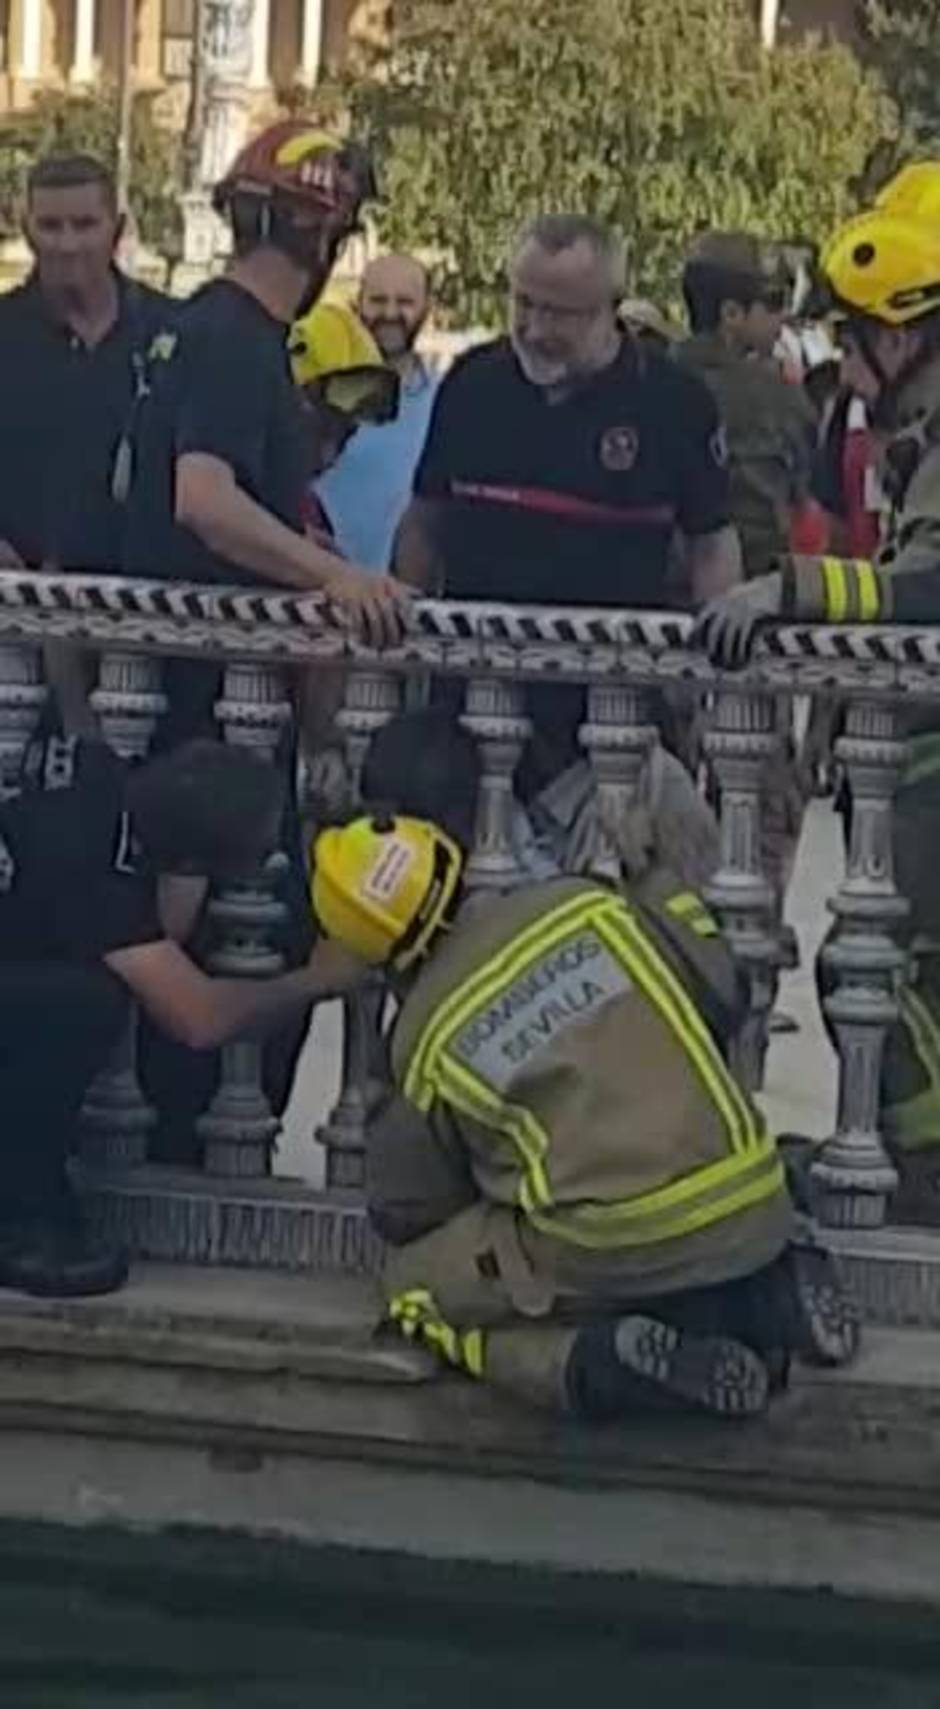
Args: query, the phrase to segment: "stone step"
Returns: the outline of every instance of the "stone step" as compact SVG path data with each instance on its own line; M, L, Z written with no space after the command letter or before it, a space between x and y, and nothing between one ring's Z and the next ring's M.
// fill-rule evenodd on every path
M663 1416L599 1431L563 1424L516 1407L471 1381L444 1375L418 1350L375 1341L376 1297L364 1279L250 1274L231 1270L142 1265L124 1293L98 1301L44 1304L6 1295L0 1303L0 1517L141 1525L185 1524L296 1536L310 1542L408 1550L450 1558L504 1560L659 1575L693 1582L832 1587L847 1593L921 1598L940 1605L940 1336L928 1331L871 1331L856 1368L837 1374L803 1371L764 1422L737 1428Z

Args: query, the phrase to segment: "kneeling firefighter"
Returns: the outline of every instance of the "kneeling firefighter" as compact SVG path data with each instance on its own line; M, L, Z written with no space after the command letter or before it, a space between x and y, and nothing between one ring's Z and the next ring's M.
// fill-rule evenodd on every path
M836 1364L854 1353L859 1327L827 1253L794 1240L794 1218L778 1154L760 1116L728 1069L726 1047L740 1020L740 987L732 961L702 901L655 870L638 886L616 887L591 878L562 878L468 896L463 883L479 781L479 759L473 739L445 714L433 710L394 719L375 737L364 767L363 792L371 813L321 834L315 848L313 902L321 927L367 963L384 966L402 1004L389 1042L394 1091L367 1126L367 1183L371 1217L390 1249L384 1279L388 1318L452 1365L534 1404L593 1420L615 1419L643 1402L682 1404L728 1418L757 1414L785 1379L791 1351Z
M940 622L940 160L906 167L879 195L872 209L853 218L833 236L820 261L839 318L847 381L868 406L884 498L883 543L874 561L797 558L707 607L699 619L699 635L716 663L729 667L743 663L762 622L773 617L841 623ZM894 806L894 858L898 888L911 904L904 931L913 957L913 976L901 998L901 1020L889 1038L882 1075L882 1123L901 1181L898 1207L922 1220L940 1221L940 895L935 878L940 844L940 730L935 713L912 719L905 770Z

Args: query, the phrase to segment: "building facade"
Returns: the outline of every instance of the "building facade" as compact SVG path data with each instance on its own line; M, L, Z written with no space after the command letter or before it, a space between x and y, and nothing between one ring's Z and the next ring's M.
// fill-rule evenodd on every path
M121 48L123 0L0 0L0 111L27 105L38 88L80 89L117 76ZM248 87L262 107L266 96L282 97L298 88L312 88L324 70L342 63L360 17L364 34L373 35L387 9L381 0L241 0L250 18L252 48ZM192 40L193 0L136 0L135 83L140 90L172 90L186 85ZM769 8L766 0L755 0L756 12L765 27L772 20L773 35L817 29L834 30L848 40L853 38L854 0L778 0Z
M123 0L0 0L0 111L26 106L39 89L83 89L117 77L121 49ZM361 9L356 0L242 0L249 26L251 44L247 86L260 107L299 88L313 88L324 70L343 62L354 14ZM193 0L136 0L134 83L140 91L184 90L188 80L193 24Z

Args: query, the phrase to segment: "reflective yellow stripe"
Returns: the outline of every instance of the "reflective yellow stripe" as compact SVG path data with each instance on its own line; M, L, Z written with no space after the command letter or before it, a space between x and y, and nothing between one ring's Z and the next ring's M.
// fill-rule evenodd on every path
M538 1207L551 1207L553 1198L544 1160L549 1150L548 1135L532 1112L521 1105L507 1102L496 1094L470 1070L443 1053L438 1062L434 1080L435 1089L456 1109L482 1125L499 1132L514 1145L520 1160L520 1177L517 1189L517 1202L527 1215Z
M666 910L676 917L681 919L702 909L704 905L696 893L691 891L678 892L666 899L665 906Z
M484 1373L484 1340L482 1330L474 1329L464 1333L462 1340L462 1352L464 1365L468 1372L475 1377L482 1378Z
M458 987L435 1011L416 1044L408 1064L403 1086L405 1097L426 1111L431 1100L427 1083L429 1057L439 1046L444 1030L456 1030L474 1007L500 992L538 952L552 948L566 933L569 925L573 931L609 899L606 892L593 890L580 893L548 914L536 920Z
M863 622L872 622L878 618L880 611L880 603L877 576L873 565L860 559L856 564L859 606L859 619Z
M600 1250L626 1245L651 1244L693 1231L782 1190L784 1177L774 1142L766 1132L755 1147L743 1155L738 1151L648 1193L612 1203L560 1206L531 1187L538 1170L530 1166L535 1132L544 1148L548 1139L528 1110L504 1103L481 1086L482 1097L467 1085L476 1078L444 1056L440 1064L439 1091L449 1104L509 1140L520 1151L525 1167L517 1189L517 1202L534 1227L576 1246Z
M666 962L625 909L613 918L598 922L597 930L607 943L609 931L626 943L628 960L624 963L672 1031L697 1070L707 1093L725 1121L731 1146L741 1152L760 1139L764 1124L728 1070L704 1022Z
M759 1167L749 1171L734 1191L690 1203L671 1218L661 1217L638 1225L625 1217L619 1221L613 1216L604 1227L594 1226L583 1216L583 1207L562 1207L555 1213L535 1212L531 1218L532 1224L541 1232L588 1250L610 1250L625 1247L647 1246L684 1237L775 1196L785 1190L785 1176L782 1163L771 1144L767 1157L757 1160ZM636 1201L625 1201L622 1206L611 1206L611 1210L631 1211ZM733 1162L739 1178L741 1174L741 1159L736 1157ZM690 1178L697 1186L697 1175Z
M606 1203L583 1203L570 1208L571 1214L586 1225L600 1231L610 1223L653 1222L663 1213L680 1211L702 1197L719 1197L729 1188L763 1169L777 1157L775 1143L768 1138L763 1146L743 1161L738 1154L727 1155L714 1163L702 1166L693 1173L637 1197ZM569 1207L563 1207L558 1214L569 1215Z
M408 1339L418 1339L456 1368L462 1368L475 1377L482 1377L484 1366L484 1338L481 1329L472 1329L462 1333L444 1320L432 1294L427 1289L412 1289L393 1297L388 1304L388 1315Z
M718 935L719 929L717 923L701 899L693 892L680 892L666 899L664 905L665 911L689 926L691 930L701 937Z
M844 566L841 560L831 557L822 557L821 564L824 583L826 620L833 623L845 622L848 606L848 595L847 580Z

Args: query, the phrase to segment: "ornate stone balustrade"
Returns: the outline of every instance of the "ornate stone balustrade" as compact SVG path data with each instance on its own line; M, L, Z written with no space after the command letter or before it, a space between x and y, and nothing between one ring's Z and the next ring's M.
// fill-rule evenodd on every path
M841 1046L841 1080L837 1126L816 1167L821 1214L843 1228L871 1228L883 1221L894 1175L878 1134L877 1075L904 959L892 936L905 908L894 887L890 853L891 803L903 750L896 736L895 716L906 703L940 701L940 630L782 626L764 635L747 670L720 677L688 643L690 621L682 615L421 602L414 606L402 644L376 655L336 625L319 597L80 576L59 577L0 571L0 787L10 788L42 706L41 643L64 637L100 655L97 707L105 733L124 754L141 756L160 714L159 655L216 660L225 667L225 689L216 710L224 737L272 755L290 713L289 674L305 665L344 670L347 702L340 718L355 773L370 734L399 705L401 678L429 672L466 679L465 720L480 742L484 771L477 844L470 870L475 882L499 886L515 868L509 829L512 771L527 733L524 683L535 680L585 685L588 702L581 736L609 814L631 801L647 745L655 738L647 689L685 684L712 705L707 744L721 791L721 858L709 895L749 977L752 1007L738 1062L752 1084L759 1080L766 1014L772 998L775 950L771 891L760 869L758 825L761 773L775 743L774 696L799 693L837 696L849 706L842 752L857 806L846 875L832 906L838 928L827 955L836 981L827 1008ZM225 1052L221 1085L200 1126L207 1148L207 1192L237 1180L249 1203L266 1178L273 1124L261 1087L257 1046L238 1043ZM360 1179L360 1146L373 1002L351 1018L344 1093L322 1137L327 1149L327 1189L317 1212L329 1227L325 1244L365 1262L363 1241L344 1221ZM267 937L278 906L261 883L217 898L218 970L263 976L278 966ZM136 1087L132 1041L90 1101L98 1161L133 1163L146 1141L149 1114ZM236 1256L214 1211L191 1239L192 1202L174 1212L189 1256ZM321 1233L308 1228L286 1261L314 1262Z

